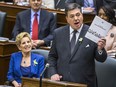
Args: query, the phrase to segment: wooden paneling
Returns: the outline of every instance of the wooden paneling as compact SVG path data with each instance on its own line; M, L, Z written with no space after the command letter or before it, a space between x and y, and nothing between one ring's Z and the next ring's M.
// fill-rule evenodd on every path
M7 79L7 76L6 78L9 66L10 57L11 53L18 51L18 49L15 43L13 42L4 42L6 43L0 42L0 85L3 85L4 83Z

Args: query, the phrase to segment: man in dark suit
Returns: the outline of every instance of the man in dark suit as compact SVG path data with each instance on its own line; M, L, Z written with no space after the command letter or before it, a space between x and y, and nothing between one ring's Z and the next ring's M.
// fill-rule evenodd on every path
M95 43L85 37L85 35L89 27L88 25L83 24L83 16L81 12L80 7L78 4L74 3L71 3L66 5L65 12L67 21L69 24L54 31L54 36L52 46L49 54L48 61L48 62L50 65L48 72L49 72L51 80L60 80L74 82L86 84L89 85L86 87L95 87L96 78L95 69L95 59L98 61L103 62L106 60L107 56L107 54L104 48L106 41L105 43L105 39L101 39L97 42L99 43ZM74 36L76 42L72 44L73 40L74 42ZM76 31L76 36L74 35L74 31ZM75 49L72 49L73 48Z
M54 0L55 4L55 9L64 9L65 7L65 1L67 0Z
M66 3L77 3L83 7L84 7L86 11L86 8L88 10L94 10L95 8L96 11L97 13L99 9L102 5L103 7L104 1L102 0L66 0ZM89 3L92 3L93 4L92 8L91 6L85 7L84 6L85 1L87 1L89 5ZM94 9L93 9L93 8L94 8Z
M109 5L114 9L116 9L116 0L104 0L106 5L108 4Z
M38 15L37 18L39 24L38 25L39 30L38 31L38 38L37 40L33 40L33 46L35 47L39 45L40 47L40 45L44 45L48 46L50 43L50 42L53 38L52 32L53 32L56 27L56 23L55 18L53 14L54 13L51 13L45 10L41 9L41 6L42 0L29 0L29 4L30 2L31 9L26 10L21 12L17 14L16 21L12 34L14 40L16 36L16 35L20 33L21 32L26 32L30 33L31 37L33 34L32 30L33 31L32 27L34 19L34 14L36 13Z

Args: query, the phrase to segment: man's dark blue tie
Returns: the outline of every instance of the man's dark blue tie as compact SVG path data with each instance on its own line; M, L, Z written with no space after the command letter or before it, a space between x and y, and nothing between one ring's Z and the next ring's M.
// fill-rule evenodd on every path
M76 39L76 35L77 31L75 30L74 29L73 34L71 41L71 55L73 52L75 47Z

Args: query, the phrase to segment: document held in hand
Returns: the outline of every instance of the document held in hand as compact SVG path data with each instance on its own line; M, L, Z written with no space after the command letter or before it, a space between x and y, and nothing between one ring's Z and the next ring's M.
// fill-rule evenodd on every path
M99 42L97 41L101 39L99 38L105 37L107 33L112 26L112 24L104 20L97 16L95 16L95 17L87 32L85 36L87 38L91 40L96 43Z

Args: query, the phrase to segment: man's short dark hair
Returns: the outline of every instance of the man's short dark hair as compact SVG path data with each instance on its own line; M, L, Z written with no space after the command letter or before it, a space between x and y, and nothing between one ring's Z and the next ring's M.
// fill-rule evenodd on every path
M81 11L81 6L79 4L75 3L66 3L65 6L65 15L67 16L68 11L76 9L80 9Z

